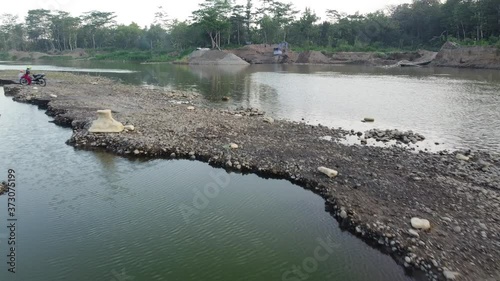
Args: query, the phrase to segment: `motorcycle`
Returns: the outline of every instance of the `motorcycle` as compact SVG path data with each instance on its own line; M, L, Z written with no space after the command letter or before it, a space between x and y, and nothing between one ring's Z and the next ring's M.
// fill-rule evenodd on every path
M45 74L41 73L43 74L34 74L32 78L31 84L34 85L46 86L47 82L46 84ZM23 76L20 80L20 84L24 85L28 85L28 80L24 77Z

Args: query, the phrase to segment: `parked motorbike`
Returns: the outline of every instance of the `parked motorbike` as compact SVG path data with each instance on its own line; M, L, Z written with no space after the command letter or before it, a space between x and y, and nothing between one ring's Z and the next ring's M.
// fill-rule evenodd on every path
M43 74L37 74L33 75L32 79L31 84L34 85L46 86L46 83L45 74L41 73ZM23 76L20 80L20 83L23 85L28 85L28 80L24 77Z

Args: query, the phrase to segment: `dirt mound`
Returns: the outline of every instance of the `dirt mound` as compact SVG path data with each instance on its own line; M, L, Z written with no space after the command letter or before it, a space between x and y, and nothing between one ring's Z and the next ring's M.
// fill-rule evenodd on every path
M453 42L447 41L441 48L441 50L448 49L456 49L460 46L458 44Z
M364 64L368 61L373 58L373 53L365 52L339 52L331 55L331 57L332 61L336 63L357 64Z
M61 54L67 56L72 56L74 58L88 57L89 56L84 49L78 48L70 51L66 51Z
M22 61L34 60L39 59L39 58L44 56L48 56L49 55L44 53L38 52L28 52L22 51L12 50L8 52L12 60L24 60Z
M72 57L73 59L89 57L88 56L84 49L78 48L77 49L64 51L52 50L47 53L37 52L31 52L12 50L8 52L12 60L18 60L25 61L34 60L38 60L42 58L53 57L58 57L65 56Z
M190 54L188 60L189 64L200 65L244 65L249 64L237 56L231 53L215 50L197 50Z
M247 45L242 47L238 49L228 50L228 52L232 53L246 61L252 64L270 64L277 63L273 53L273 45L267 44L256 44L254 45Z
M327 57L322 53L318 51L307 51L299 54L298 58L295 63L303 63L322 64L326 64L330 63L330 59Z
M493 47L488 47L475 46L471 47L458 47L454 49L444 48L440 50L432 64L436 66L447 67L474 68L496 69L500 69L500 49Z

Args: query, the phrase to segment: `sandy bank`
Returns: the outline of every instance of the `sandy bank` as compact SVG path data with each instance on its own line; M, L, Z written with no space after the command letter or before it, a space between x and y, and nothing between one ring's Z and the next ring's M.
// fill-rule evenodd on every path
M494 47L472 46L460 46L448 43L441 49L432 63L432 65L442 67L476 68L493 69L500 69L500 48Z
M340 139L347 131L286 121L265 119L263 113L251 109L234 111L207 108L197 94L186 92L166 91L119 84L106 79L67 75L63 80L50 82L47 87L36 90L31 87L6 87L6 95L13 95L16 101L32 103L46 109L58 125L73 127L74 132L68 143L79 148L104 150L129 157L178 158L194 159L235 172L254 173L267 177L282 178L314 191L326 199L326 207L345 229L394 257L397 262L411 270L425 271L430 280L444 280L444 272L458 271L461 275L455 280L498 280L500 276L500 165L500 156L481 153L466 153L469 160L458 160L456 153L443 154L412 153L400 148L381 148L361 146L346 146L324 139L325 135ZM116 120L135 126L136 130L113 134L91 134L87 130L95 116L95 110L112 108ZM413 216L428 219L432 227L430 231L413 230L410 221ZM339 170L338 177L331 179L317 171L319 165ZM229 143L237 143L238 149L230 149ZM188 110L187 106L194 106L194 110Z
M291 50L286 51L284 56L279 57L273 55L273 49L279 45L261 44L249 45L236 49L226 50L252 64L296 63L301 64L350 64L359 65L382 66L401 66L400 61L409 65L413 64L417 65L423 63L428 63L433 60L437 53L423 50L412 52L396 52L387 54L371 52L348 52L326 53L318 51L313 51L295 52Z

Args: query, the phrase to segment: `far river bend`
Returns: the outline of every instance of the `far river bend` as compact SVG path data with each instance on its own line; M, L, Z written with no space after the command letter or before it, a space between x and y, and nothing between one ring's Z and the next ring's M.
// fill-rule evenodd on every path
M141 64L91 61L67 61L33 66L34 72L47 70L70 71L116 78L126 83L141 84L147 87L163 87L167 89L194 90L202 94L210 106L225 107L256 107L276 117L291 120L364 131L372 128L410 130L423 134L428 139L419 146L433 151L463 149L481 150L500 153L500 71L444 68L389 68L356 66L300 65L262 65L217 67L203 66L183 66L167 64ZM3 63L0 69L22 69L23 65ZM375 123L360 123L364 117L375 117ZM223 96L231 97L230 103L221 101Z

